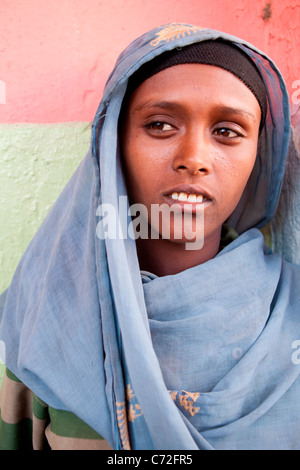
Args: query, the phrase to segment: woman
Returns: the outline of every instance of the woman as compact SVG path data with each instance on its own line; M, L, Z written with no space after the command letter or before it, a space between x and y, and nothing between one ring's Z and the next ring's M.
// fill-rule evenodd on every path
M1 404L2 448L32 445L29 430L33 421L33 448L42 448L190 449L298 449L300 445L299 370L293 349L300 335L298 318L300 269L266 248L260 231L274 216L283 179L290 129L288 97L282 77L270 59L242 40L216 31L183 24L171 24L151 31L132 43L120 57L109 79L93 125L91 149L65 189L25 253L8 291L1 296L2 314L0 338L5 346L7 373L2 388Z

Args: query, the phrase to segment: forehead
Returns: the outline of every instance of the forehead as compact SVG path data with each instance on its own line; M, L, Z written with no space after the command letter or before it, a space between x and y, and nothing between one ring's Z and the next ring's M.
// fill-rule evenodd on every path
M173 101L184 103L198 103L207 104L218 103L223 106L243 106L253 112L260 112L259 105L255 97L248 87L237 77L228 71L216 66L201 64L181 64L166 69L154 75L143 82L133 93L129 102L129 108L131 112L135 112L142 111L154 101L172 102Z

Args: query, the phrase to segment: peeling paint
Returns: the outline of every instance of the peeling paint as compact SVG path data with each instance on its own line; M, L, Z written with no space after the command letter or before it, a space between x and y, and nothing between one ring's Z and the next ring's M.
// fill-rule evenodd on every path
M269 1L264 7L262 13L262 19L265 21L269 21L272 16L272 5Z

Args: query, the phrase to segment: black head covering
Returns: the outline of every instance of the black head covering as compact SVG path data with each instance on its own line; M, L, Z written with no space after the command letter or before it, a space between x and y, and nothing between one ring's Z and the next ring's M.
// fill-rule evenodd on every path
M257 99L261 109L261 119L260 130L263 127L267 111L267 102L265 86L259 72L254 63L239 47L227 42L220 40L210 40L197 43L184 47L165 52L151 61L145 64L130 78L127 90L126 97L128 98L139 85L147 79L165 69L176 65L192 63L197 63L218 66L230 72L240 79L251 91Z

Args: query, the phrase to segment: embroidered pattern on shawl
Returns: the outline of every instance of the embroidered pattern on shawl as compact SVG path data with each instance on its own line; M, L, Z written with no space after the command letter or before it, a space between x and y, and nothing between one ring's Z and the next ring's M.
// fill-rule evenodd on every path
M196 26L192 25L180 24L174 23L159 31L156 35L158 36L157 39L151 41L150 44L151 46L155 47L162 42L166 42L173 41L180 38L202 30L203 28Z
M194 393L192 392L188 392L184 390L180 391L182 392L174 391L169 391L171 397L174 402L178 401L179 405L182 407L192 416L196 415L199 411L201 407L194 406L196 402L200 395L199 391Z

